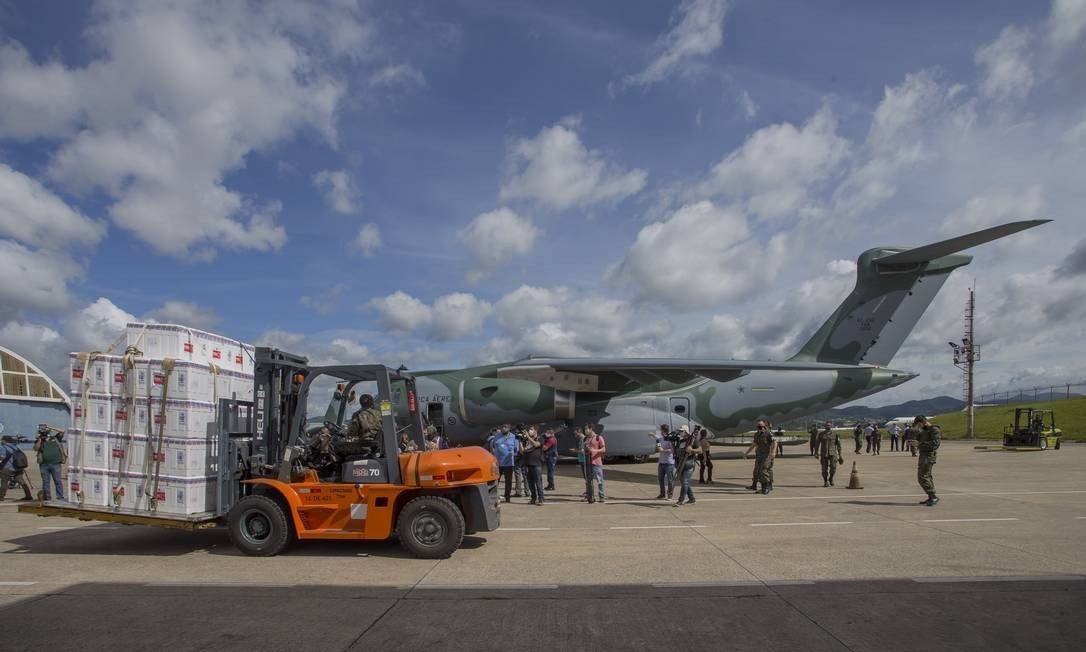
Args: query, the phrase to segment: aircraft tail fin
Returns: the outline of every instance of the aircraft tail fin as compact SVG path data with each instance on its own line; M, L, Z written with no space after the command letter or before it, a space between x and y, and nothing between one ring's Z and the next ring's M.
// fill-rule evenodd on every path
M887 365L903 343L952 271L971 262L972 257L957 252L1045 223L1051 220L1030 220L1010 223L916 248L879 247L865 251L857 260L857 281L854 289L837 309L792 359L837 363Z

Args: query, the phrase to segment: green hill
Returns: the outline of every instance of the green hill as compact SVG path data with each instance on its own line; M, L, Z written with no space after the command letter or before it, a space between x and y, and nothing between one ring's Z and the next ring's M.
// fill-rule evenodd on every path
M1015 407L1029 407L1055 410L1056 426L1062 430L1064 439L1068 441L1086 441L1086 398L1074 398L1058 401L1030 401L996 406L977 408L975 414L975 428L977 439L1001 439L1004 426L1013 424ZM938 415L933 422L940 426L945 438L958 439L964 436L966 423L966 413L959 411Z

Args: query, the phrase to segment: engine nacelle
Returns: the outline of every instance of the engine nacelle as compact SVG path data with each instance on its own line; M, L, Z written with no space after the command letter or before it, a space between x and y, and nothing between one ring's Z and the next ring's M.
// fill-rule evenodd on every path
M462 382L459 387L459 404L462 421L471 425L493 425L518 422L533 423L571 419L575 417L575 393L559 390L530 381L511 379L474 378Z

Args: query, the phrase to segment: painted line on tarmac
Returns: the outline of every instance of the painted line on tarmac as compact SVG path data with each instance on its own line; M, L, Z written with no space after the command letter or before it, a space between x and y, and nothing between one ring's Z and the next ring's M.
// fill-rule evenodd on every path
M662 582L650 584L654 588L702 588L725 587L782 586L812 585L816 583L811 580L767 580L763 581L753 580L740 580L738 581L722 581L716 582L712 581L696 582L698 581L684 582Z
M681 529L702 528L707 527L704 525L654 525L650 526L614 526L607 528L610 530L633 530L656 529Z
M0 586L32 586L38 583L34 581L0 581Z
M919 522L932 523L941 523L964 522L979 522L1002 521L1018 521L1018 518L1009 517L1007 518L972 518L950 519L926 519Z
M845 496L859 498L910 498L925 497L923 493L897 494L872 494L834 492L830 494L813 496L783 496L745 495L737 494L733 497L718 497L698 498L696 502L761 501L766 500L830 500L839 499ZM1055 491L1025 491L941 493L942 497L955 496L1051 495L1060 494L1086 494L1086 490L1057 490ZM647 499L608 499L607 504L664 504L663 500ZM576 505L585 503L572 501L549 503L555 505Z
M502 527L494 531L519 532L546 531L552 530L552 528L546 527L537 527L515 528L510 528Z
M560 587L556 584L530 584L510 585L462 584L450 585L428 584L419 584L414 587L415 589L438 590L528 590L555 590Z
M287 584L274 584L274 582L246 581L149 581L143 587L181 587L190 588L209 587L218 589L222 588L257 589L267 588L272 589L291 589L299 585Z
M924 577L912 578L912 581L919 583L958 583L981 582L1017 582L1040 581L1079 581L1086 580L1086 576L1072 575L1052 575L1050 576L987 576L965 577Z
M840 525L853 524L854 522L839 521L837 522L801 522L779 523L756 523L748 524L752 527L790 526L802 526L825 525Z

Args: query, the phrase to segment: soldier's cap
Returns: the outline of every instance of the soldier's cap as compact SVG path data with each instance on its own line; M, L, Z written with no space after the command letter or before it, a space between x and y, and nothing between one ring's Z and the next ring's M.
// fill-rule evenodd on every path
M679 432L689 433L690 431L688 426L684 424L679 427Z
M52 429L46 424L39 424L37 428L38 433L39 432L48 432Z
M927 417L926 417L922 415L919 415L915 417L913 421L913 425L916 425L920 423L927 423Z

